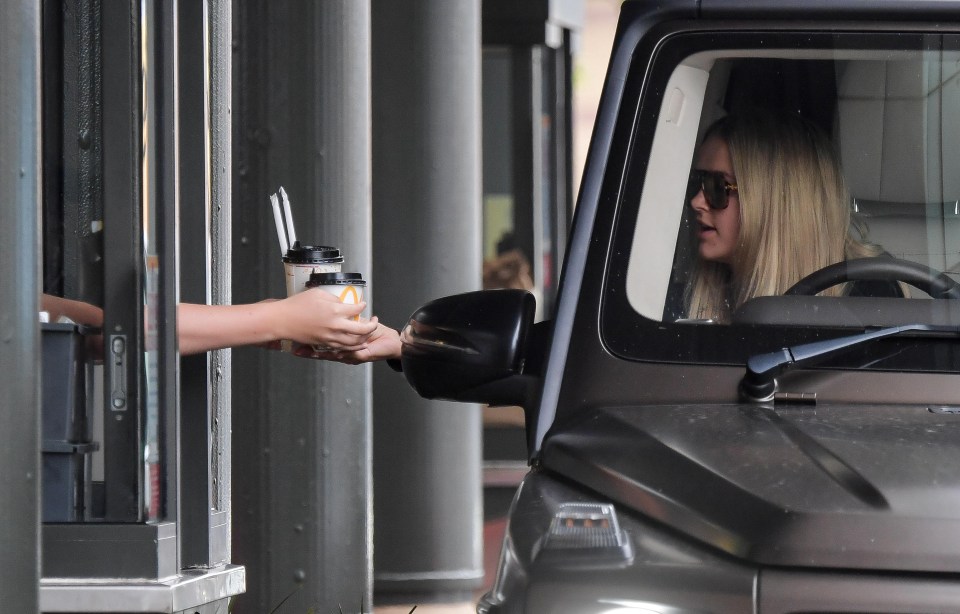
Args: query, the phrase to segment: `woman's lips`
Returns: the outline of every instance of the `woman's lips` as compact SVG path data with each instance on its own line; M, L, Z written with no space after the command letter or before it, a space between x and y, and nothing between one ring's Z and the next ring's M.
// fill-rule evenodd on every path
M701 235L712 232L716 232L716 228L702 223L699 223L699 231Z

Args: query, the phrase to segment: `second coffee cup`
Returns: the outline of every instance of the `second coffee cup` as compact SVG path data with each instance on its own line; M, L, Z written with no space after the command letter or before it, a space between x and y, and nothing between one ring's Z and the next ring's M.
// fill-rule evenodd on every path
M366 286L366 282L360 273L350 272L316 272L311 274L305 285L306 288L319 288L336 296L341 303L350 304L360 303L363 299ZM355 316L353 320L358 320L360 316Z

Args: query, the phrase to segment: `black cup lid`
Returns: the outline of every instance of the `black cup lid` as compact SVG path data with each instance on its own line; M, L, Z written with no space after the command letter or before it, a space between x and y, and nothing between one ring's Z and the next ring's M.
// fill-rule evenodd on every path
M360 273L352 272L321 272L319 273L311 273L310 277L305 286L309 288L325 285L350 285L365 286L366 282Z
M343 256L338 248L327 246L319 246L301 245L298 240L293 246L289 248L286 254L283 258L283 262L290 262L311 264L320 263L343 263Z

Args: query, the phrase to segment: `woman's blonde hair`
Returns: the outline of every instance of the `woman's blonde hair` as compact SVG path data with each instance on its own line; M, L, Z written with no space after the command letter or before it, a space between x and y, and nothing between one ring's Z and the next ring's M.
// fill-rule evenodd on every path
M880 249L853 238L850 200L834 150L823 132L813 124L795 115L759 111L748 114L724 117L707 130L704 139L721 138L728 146L737 183L740 208L740 231L730 267L722 263L699 261L688 289L688 317L728 321L732 312L746 301L757 296L780 295L805 276L826 266L849 258L879 255ZM838 286L821 293L825 295L840 295L845 288Z

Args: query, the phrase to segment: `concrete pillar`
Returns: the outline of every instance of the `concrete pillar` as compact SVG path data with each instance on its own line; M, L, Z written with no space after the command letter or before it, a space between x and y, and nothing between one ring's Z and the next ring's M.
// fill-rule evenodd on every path
M277 1L234 0L235 46L234 97L233 302L248 302L285 294L280 254L268 197L283 185L290 197L298 238L305 243L332 245L343 250L346 270L371 275L370 8L368 0ZM276 352L247 348L233 351L233 562L247 566L247 593L236 600L236 614L270 612L284 600L283 612L369 612L372 594L370 365L358 367L302 359Z
M0 261L0 365L0 385L4 399L0 407L0 432L5 433L5 443L0 448L0 567L0 602L6 611L29 613L38 611L40 565L39 559L40 545L40 396L39 392L40 342L38 318L41 272L41 257L39 245L40 175L40 2L28 0L14 0L0 4L0 96L0 241L5 254Z
M373 0L373 177L374 310L384 322L399 328L421 304L437 297L479 289L481 281L481 177L480 90L481 56L479 0ZM416 602L468 595L482 583L481 418L479 406L430 401L419 398L399 375L382 364L374 369L374 568L375 600Z

